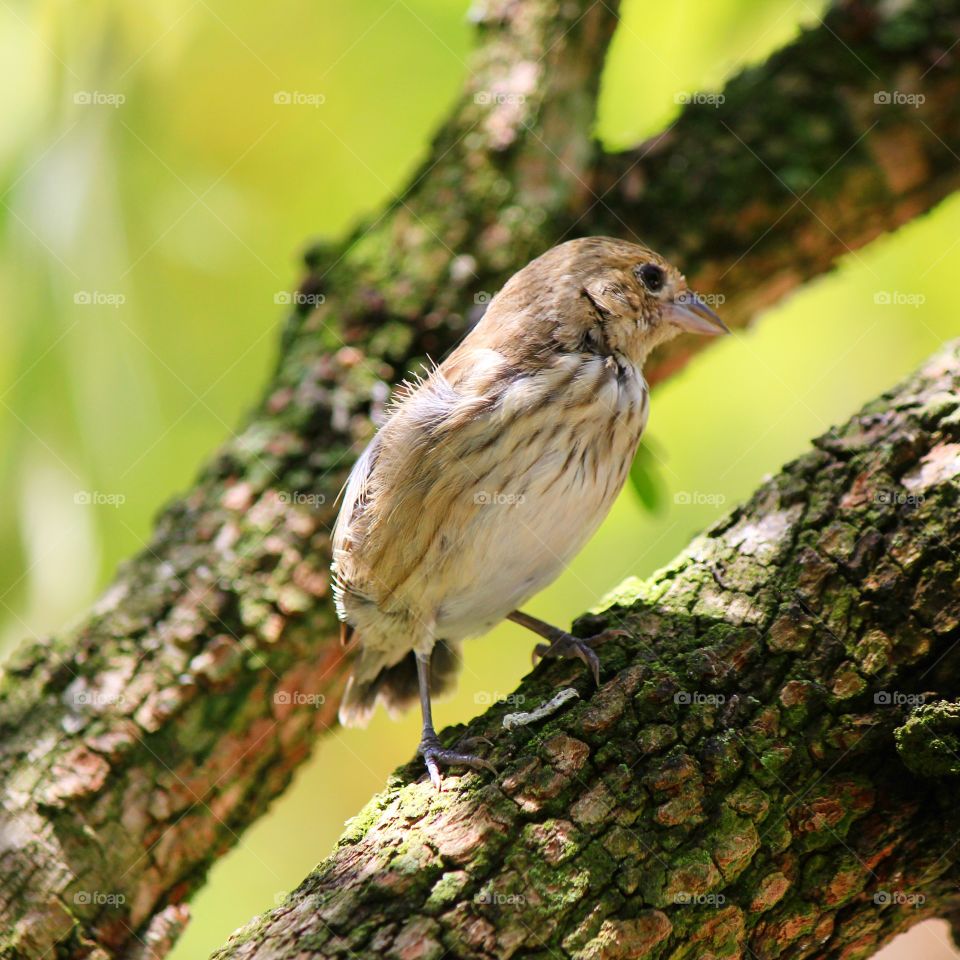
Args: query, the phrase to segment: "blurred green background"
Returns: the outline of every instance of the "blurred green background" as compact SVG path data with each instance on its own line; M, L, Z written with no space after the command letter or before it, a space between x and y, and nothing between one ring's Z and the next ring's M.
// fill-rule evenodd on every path
M355 0L351 2L160 0L148 5L102 0L14 3L0 6L0 66L8 94L0 122L0 534L0 650L26 635L60 630L82 613L121 560L144 545L157 507L182 489L257 396L273 360L285 308L276 302L299 277L298 253L312 237L336 235L391 196L423 156L432 130L458 93L472 36L463 0ZM666 508L651 515L627 489L601 531L561 579L529 605L530 612L563 625L630 574L648 575L818 433L903 376L956 331L955 285L960 201L954 201L863 251L743 332L722 342L655 393L650 431L666 490ZM193 904L194 917L174 960L205 956L239 924L271 905L329 851L343 825L415 749L418 717L394 724L379 715L369 728L327 737L291 789L216 868ZM732 70L763 57L817 19L820 5L785 0L682 0L666 6L627 2L605 76L598 133L614 147L658 131L676 115L678 93L717 88ZM511 624L468 646L459 694L436 709L441 724L464 720L513 688L528 666L532 637ZM900 942L899 956L949 957L938 928L927 924ZM322 95L322 105L275 104L278 90ZM917 296L920 305L878 303L894 291Z

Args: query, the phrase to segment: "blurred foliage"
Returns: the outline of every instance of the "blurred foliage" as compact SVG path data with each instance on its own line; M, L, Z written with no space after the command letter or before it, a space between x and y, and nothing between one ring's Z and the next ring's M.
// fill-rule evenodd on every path
M462 0L353 0L352 4L191 0L160 0L148 5L62 0L0 6L0 66L8 95L0 126L0 473L5 494L0 503L0 640L6 647L23 635L60 629L84 610L119 561L145 544L152 516L190 477L257 396L275 356L282 295L298 277L297 256L311 237L334 236L392 195L426 151L431 131L458 93L471 34ZM570 570L530 605L529 612L563 625L629 574L648 575L818 433L902 376L955 332L958 201L950 201L934 214L875 244L764 317L752 332L727 338L656 392L646 456L656 462L666 508L651 514L629 490ZM366 731L336 732L290 790L217 867L194 905L195 919L175 954L176 960L205 955L233 929L293 886L329 849L342 825L413 751L419 722L414 715L395 725L381 714ZM816 18L818 6L784 0L685 0L656 7L628 1L604 78L598 133L611 146L627 145L670 124L685 93L717 87L738 66L760 60ZM460 693L437 710L441 724L465 719L510 690L528 668L533 639L509 624L468 648ZM282 92L307 94L317 105L275 103ZM916 304L881 302L896 292L912 295Z
M641 504L650 512L660 512L665 508L666 486L658 463L664 452L649 435L643 438L630 469L629 477L630 483Z

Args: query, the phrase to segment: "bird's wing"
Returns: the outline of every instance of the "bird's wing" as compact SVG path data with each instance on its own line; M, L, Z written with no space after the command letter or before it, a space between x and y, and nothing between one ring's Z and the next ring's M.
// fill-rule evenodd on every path
M472 493L482 467L473 454L498 435L499 393L488 386L497 380L496 366L503 358L488 356L475 364L470 377L458 376L454 387L442 366L399 399L386 422L351 473L334 536L334 570L341 590L350 590L384 609L389 607L397 591L424 558L438 535L458 529L457 515L474 509Z
M334 595L337 611L341 620L347 620L344 605L344 594L355 589L351 575L351 555L354 542L354 532L368 506L368 489L369 481L377 460L377 454L381 437L378 433L371 441L353 467L344 488L342 505L332 534L332 569L334 576Z

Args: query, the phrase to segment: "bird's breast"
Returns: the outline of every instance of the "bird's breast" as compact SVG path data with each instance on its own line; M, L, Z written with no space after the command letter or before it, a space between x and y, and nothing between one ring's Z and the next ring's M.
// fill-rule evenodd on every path
M648 415L647 388L638 370L623 372L599 359L566 381L566 389L543 403L535 386L524 385L524 404L517 403L498 440L494 467L485 472L468 527L455 536L456 555L449 558L458 572L438 611L438 628L450 637L480 633L555 579L603 521L625 481Z

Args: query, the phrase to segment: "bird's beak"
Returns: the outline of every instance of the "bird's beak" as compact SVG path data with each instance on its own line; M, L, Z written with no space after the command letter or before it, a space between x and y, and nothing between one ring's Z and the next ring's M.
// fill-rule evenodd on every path
M718 335L730 333L729 329L720 317L693 291L685 290L676 296L674 300L666 305L665 319L684 331L704 335Z

